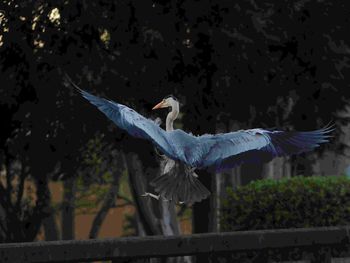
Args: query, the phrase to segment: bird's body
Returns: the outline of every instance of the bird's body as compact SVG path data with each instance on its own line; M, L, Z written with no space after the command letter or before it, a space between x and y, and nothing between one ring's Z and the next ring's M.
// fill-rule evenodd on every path
M151 141L166 156L164 173L152 182L156 190L163 198L190 203L196 202L208 196L210 192L200 183L193 169L200 169L209 168L216 171L220 171L232 168L243 163L249 163L266 162L275 157L296 154L314 149L321 143L327 142L328 134L332 129L328 127L319 130L304 132L269 131L264 129L257 129L243 130L221 134L195 136L178 129L173 130L173 123L179 112L179 104L174 97L166 98L153 109L168 107L172 109L169 113L166 120L166 131L153 121L144 117L135 111L124 105L92 95L85 91L79 89L84 98L93 104L118 126L133 136Z

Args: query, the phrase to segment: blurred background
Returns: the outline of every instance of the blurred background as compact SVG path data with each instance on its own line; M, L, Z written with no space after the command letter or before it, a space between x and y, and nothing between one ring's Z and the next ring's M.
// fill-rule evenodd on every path
M350 162L348 149L350 106L349 74L350 68L349 3L345 1L288 1L266 0L227 1L217 0L192 1L108 0L92 1L78 0L50 1L0 1L0 132L0 242L18 242L40 240L81 239L138 235L170 235L222 231L222 206L234 189L259 179L279 180L283 178L345 175ZM159 158L151 143L133 138L118 128L94 107L82 98L64 79L66 73L82 88L94 94L125 104L151 119L162 118L163 124L168 110L152 112L151 108L168 94L173 94L180 102L181 115L174 125L194 134L217 133L258 127L301 131L319 129L331 122L337 124L331 141L313 152L287 158L278 158L266 164L242 166L222 174L213 174L200 170L200 180L213 192L210 198L192 206L178 205L175 215L167 215L158 201L140 197L146 191L153 192L148 182L160 173Z

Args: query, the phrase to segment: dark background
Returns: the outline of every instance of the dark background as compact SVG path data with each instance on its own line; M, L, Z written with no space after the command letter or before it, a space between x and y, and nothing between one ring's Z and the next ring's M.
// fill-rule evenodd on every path
M131 107L147 117L165 119L166 111L151 112L151 108L169 93L179 98L181 114L176 126L194 134L212 133L257 127L287 130L309 130L321 128L331 121L337 125L332 141L313 153L282 159L272 165L243 166L226 175L216 176L205 171L199 172L201 181L214 193L211 198L191 207L176 207L180 216L187 213L191 215L193 232L219 231L217 213L220 203L216 198L224 193L224 187L248 183L251 179L317 175L321 154L325 149L337 156L346 156L346 144L343 139L349 119L346 113L349 101L350 37L349 33L350 3L346 1L286 1L277 0L265 1L147 1L122 0L118 1L0 1L0 117L1 121L0 152L0 242L34 241L42 230L46 240L63 239L74 239L75 210L77 201L77 190L103 184L107 189L101 196L89 237L97 237L99 229L109 210L116 205L114 200L119 197L133 205L137 212L128 220L136 235L164 234L162 209L157 202L139 197L146 189L152 190L147 182L159 174L159 159L150 143L132 138L119 129L80 96L64 79L66 73L83 89ZM53 206L49 185L51 181L63 183L62 202ZM128 174L129 196L118 196L123 172ZM171 234L181 234L181 228L172 226ZM172 225L178 220L173 215Z

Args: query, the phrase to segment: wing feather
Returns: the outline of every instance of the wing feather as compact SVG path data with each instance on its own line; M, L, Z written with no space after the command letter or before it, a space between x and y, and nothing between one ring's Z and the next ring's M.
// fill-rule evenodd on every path
M270 143L269 138L262 133L260 129L251 129L253 130L240 131L214 135L207 135L198 137L199 142L199 146L194 149L196 152L197 148L203 148L202 152L202 156L197 161L195 166L198 167L217 166L224 160L240 153L256 149L259 149L264 147Z
M275 157L285 156L299 153L309 151L317 147L322 143L328 142L329 134L334 129L331 127L325 127L325 128L313 131L305 132L301 132L271 131L260 129L245 130L223 134L204 136L199 137L200 144L197 146L203 149L199 151L205 152L199 159L194 161L197 167L211 167L218 171L229 169L244 163L252 163L265 162L269 161ZM193 150L198 151L198 149Z

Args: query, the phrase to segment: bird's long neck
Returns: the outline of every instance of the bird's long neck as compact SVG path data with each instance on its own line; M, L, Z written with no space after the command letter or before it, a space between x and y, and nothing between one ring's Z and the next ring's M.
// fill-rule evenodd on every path
M180 105L176 104L171 106L172 110L168 113L166 120L166 131L173 131L173 123L176 118L177 118L179 111L179 106Z

